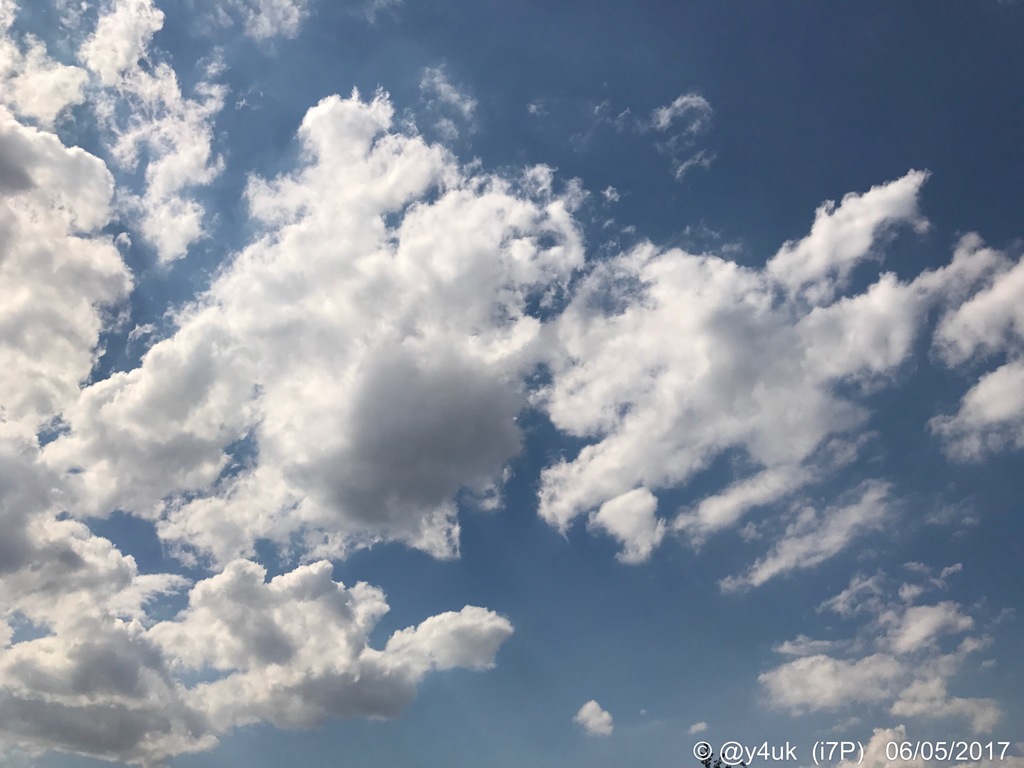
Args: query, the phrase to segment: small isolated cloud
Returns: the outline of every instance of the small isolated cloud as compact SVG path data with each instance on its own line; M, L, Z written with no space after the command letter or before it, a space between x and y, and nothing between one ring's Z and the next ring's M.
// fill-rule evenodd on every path
M594 700L590 700L582 706L572 720L579 725L591 736L610 736L613 731L613 716L606 711Z
M653 110L647 122L639 124L643 131L653 131L662 137L655 143L658 150L669 156L673 174L680 181L693 168L708 168L715 158L714 153L704 149L696 150L696 138L707 130L713 114L712 105L703 97L692 92L681 95L669 104Z
M601 192L606 201L614 203L620 200L620 194L614 186L609 185Z
M279 36L291 38L295 37L308 14L308 0L230 0L230 4L242 13L246 35L258 40L264 40Z
M586 130L573 134L570 138L570 142L577 151L587 150L599 136L609 129L620 135L625 132L641 133L645 130L642 124L635 120L629 108L614 113L610 100L605 99L600 102L588 105L586 111L587 120L588 124ZM531 110L531 114L543 114L543 105L539 101L534 103L538 105L538 113Z
M794 638L777 645L772 649L777 653L790 656L795 656L799 657L820 654L832 650L836 645L833 641L821 640L815 640L806 636L801 634Z
M674 124L683 123L683 132L693 134L698 133L704 129L711 117L713 111L709 102L704 98L694 93L687 93L679 96L671 104L657 108L651 113L649 126L654 130L664 133L668 131Z
M367 0L363 7L363 12L367 20L372 24L376 23L378 15L386 11L393 11L403 5L403 0Z
M470 132L475 131L475 118L477 101L469 95L464 86L452 82L444 65L435 67L427 67L422 72L419 87L425 103L424 110L434 118L434 126L442 138L449 140L458 138L460 124Z
M701 721L693 724L688 728L688 734L692 735L704 732L708 730L708 723Z
M578 151L586 150L601 134L609 131L619 135L654 136L656 149L670 158L672 172L678 181L694 167L709 167L715 158L714 153L697 147L697 140L709 127L713 111L709 102L703 97L694 93L687 93L676 98L672 103L655 109L648 115L639 116L629 107L620 109L607 99L588 105L587 129L574 134L569 140ZM538 100L527 106L531 114L543 114L543 104Z

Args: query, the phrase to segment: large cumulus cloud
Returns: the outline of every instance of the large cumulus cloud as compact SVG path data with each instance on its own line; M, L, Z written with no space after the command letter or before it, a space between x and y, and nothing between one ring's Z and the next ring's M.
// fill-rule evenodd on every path
M267 230L226 268L207 294L180 312L176 334L150 348L140 367L89 386L66 416L72 431L46 449L53 467L83 468L76 476L82 512L102 515L115 506L163 517L161 535L224 560L249 553L260 536L286 543L296 533L306 536L312 552L336 554L382 538L402 541L444 557L458 551L454 495L467 487L486 505L495 497L505 464L521 447L515 417L525 404L522 378L538 358L539 309L582 262L580 239L569 210L572 199L552 193L550 171L536 168L517 182L466 174L444 150L413 135L388 132L394 111L384 94L370 100L329 98L309 112L300 131L305 160L295 172L270 180L252 179L248 193L250 209ZM254 442L256 457L243 472L220 478L229 444L247 437Z
M371 647L368 635L387 608L382 592L363 583L349 589L331 580L329 563L317 562L265 583L263 567L242 559L194 585L179 575L141 572L135 560L66 512L105 513L115 506L150 514L166 494L210 485L220 473L225 443L276 417L287 442L289 417L261 399L267 384L253 373L274 368L254 354L216 311L232 301L211 297L184 312L180 333L152 350L142 368L86 384L96 363L99 335L111 325L133 282L109 231L114 180L102 161L2 112L0 122L4 286L0 437L0 593L0 749L56 750L151 766L172 755L210 748L232 726L262 720L285 726L308 726L330 716L395 716L411 700L424 674L459 667L486 670L513 629L506 618L475 605L439 614L392 635L379 650ZM546 270L559 264L558 245L531 250L506 231L568 216L540 181L530 182L545 204L522 202L495 182L489 211L514 220L494 234L510 263L500 278L519 269L525 281L500 285L493 330L472 353L438 345L436 358L408 350L399 337L365 365L338 413L356 414L327 434L358 436L367 451L360 469L336 481L328 459L294 457L302 485L320 475L326 507L359 510L376 536L395 517L400 531L424 494L443 508L415 522L428 531L436 518L442 538L448 534L447 498L465 483L476 483L485 504L495 475L520 444L513 418L522 398L507 376L487 369L488 354L512 360L529 345L531 319L517 310ZM451 165L443 153L409 137L409 150L428 161L427 172L381 183L383 197L421 186ZM189 606L175 618L157 622L150 609L165 594L189 590ZM347 105L359 117L390 114L387 103L352 100ZM299 426L312 427L331 393L323 392ZM422 452L428 455L420 473L391 488ZM469 215L473 196L464 191L448 204ZM242 293L259 284L244 275L224 282ZM331 351L323 377L345 377ZM413 398L386 389L402 380L413 382ZM324 300L314 276L307 287L311 303ZM204 684L183 683L185 670L200 670ZM72 453L83 446L114 446L103 454ZM302 269L300 254L294 252L286 282ZM298 332L278 338L282 349L305 338ZM325 324L327 338L344 338L343 326ZM460 307L470 318L491 308ZM292 392L285 391L275 407L287 407ZM272 265L266 290L275 291ZM493 445L482 446L478 428ZM261 242L269 250L277 233Z

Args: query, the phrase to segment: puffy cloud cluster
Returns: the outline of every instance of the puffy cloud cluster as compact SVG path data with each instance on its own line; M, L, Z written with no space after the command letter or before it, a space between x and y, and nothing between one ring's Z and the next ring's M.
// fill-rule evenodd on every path
M396 717L413 698L419 681L431 671L459 668L486 669L493 666L496 652L513 631L508 620L486 609L470 606L431 617L416 626L393 633L382 650L371 647L367 636L388 608L381 591L362 582L349 589L331 579L331 565L325 561L303 566L265 583L265 569L253 562L237 560L191 589L188 607L173 619L153 624L143 605L154 595L184 587L181 577L139 574L134 561L75 521L54 522L39 514L31 527L32 563L0 574L0 584L13 598L6 613L39 629L42 636L12 642L11 631L0 653L0 744L34 751L57 750L150 766L172 755L212 748L223 733L244 723L267 722L283 727L310 727L330 717ZM189 670L214 681L185 685L180 676Z
M0 549L0 639L0 743L33 750L58 749L141 761L209 744L201 715L185 703L183 690L168 676L164 660L143 635L143 604L152 596L181 586L176 576L140 575L133 561L80 523L59 517L63 496L62 478L41 463L38 433L54 427L94 365L97 343L107 312L126 297L132 280L109 236L99 233L108 222L114 181L101 161L79 149L67 149L54 135L21 125L5 110L0 113L0 153L4 158L0 188L0 241L3 245L2 275L5 295L0 314L0 405L0 526L5 534ZM29 629L27 639L17 636L18 629Z
M128 212L136 214L141 235L154 246L161 261L170 261L185 256L190 245L203 235L204 207L189 192L210 182L222 171L223 162L212 154L212 120L223 106L225 88L204 80L196 88L197 99L184 98L174 69L151 51L152 37L163 27L164 13L150 0L111 0L103 8L94 31L82 44L78 55L100 86L92 100L101 125L116 136L110 150L113 158L124 171L135 171L142 160L145 164L143 193L125 196Z
M516 182L464 173L446 152L415 135L388 132L394 111L384 94L369 101L331 97L309 111L299 132L305 160L296 171L271 180L252 179L248 192L249 207L266 232L234 259L205 295L179 313L177 333L149 349L140 367L89 386L65 416L72 430L46 448L52 466L83 469L73 477L83 514L101 514L118 507L146 515L162 515L161 536L223 562L248 554L259 537L287 545L297 535L314 555L334 555L379 540L399 540L439 556L453 556L459 543L454 494L469 487L482 505L494 505L505 465L521 448L516 416L526 403L523 378L537 363L543 324L538 315L582 261L580 238L570 212L574 192L555 194L549 169L535 168ZM255 455L242 471L221 477L230 445L250 439Z
M192 192L210 183L221 171L224 163L213 153L213 120L224 104L225 88L207 79L196 85L194 98L184 97L175 70L152 49L153 36L163 28L164 14L152 0L108 0L101 5L94 29L87 29L82 9L61 7L62 20L73 43L80 43L76 53L80 65L55 61L42 41L31 35L19 35L14 28L19 5L13 0L2 0L0 10L0 101L20 118L50 129L73 106L85 103L92 110L102 130L113 136L108 153L123 172L134 173L143 165L141 191L120 190L118 201L120 212L155 249L161 262L183 257L192 243L202 236L205 211ZM264 2L253 14L253 24L269 15L278 34L288 29L276 8L289 3Z
M652 493L682 486L720 457L740 454L736 481L678 513L669 525L697 543L715 531L737 524L750 509L783 500L857 455L859 434L869 414L857 395L890 383L910 356L931 307L956 305L999 266L999 257L985 250L959 249L949 264L905 282L886 272L860 293L849 291L854 268L879 257L879 245L896 226L924 229L916 199L927 174L914 171L899 179L820 207L808 236L786 244L761 269L744 267L717 255L660 249L650 243L596 264L579 285L566 309L552 325L551 383L536 399L561 431L589 442L577 455L543 470L538 512L563 531L580 515L623 542L626 559L640 560L657 544L662 532ZM854 536L878 526L886 518L885 490L880 484L868 484L853 504L797 518L773 552L739 580L753 586L796 565L816 563L842 549Z
M182 587L182 579L167 575L140 575L134 561L78 522L54 519L54 500L36 466L35 474L22 474L18 480L24 487L33 482L39 506L27 508L24 497L6 498L2 512L6 519L12 502L25 517L14 559L5 551L0 586L4 593L3 619L8 630L0 655L0 749L15 746L34 752L58 750L148 765L173 754L209 748L217 742L206 715L191 703L188 691L172 676L168 660L146 633L144 604L155 595ZM26 639L16 638L10 630L12 621L34 629ZM27 450L22 456L22 469L32 469Z
M333 716L394 717L413 699L418 682L431 671L456 668L487 669L512 628L508 620L490 611L473 606L431 617L416 626L394 633L380 651L370 645L369 634L388 607L380 590L361 583L349 588L331 579L331 564L323 562L301 567L265 583L265 570L254 562L238 561L191 588L188 607L173 619L154 623L147 605L160 595L185 589L189 583L179 575L141 574L134 560L78 522L58 517L62 482L39 462L36 440L15 434L8 423L0 424L0 521L6 534L0 550L0 590L4 595L0 625L0 750L15 747L32 752L57 750L141 765L154 765L173 755L212 748L223 733L240 724L264 721L291 727L309 726ZM191 671L212 682L185 685L182 674Z
M156 622L149 607L164 595L189 589L188 581L177 575L141 572L133 558L64 513L68 509L107 511L121 499L155 500L171 490L193 487L205 443L215 444L211 480L218 474L221 445L209 435L235 435L253 424L223 425L238 391L250 394L264 384L256 378L221 379L235 359L216 362L231 332L200 321L150 356L164 368L148 378L135 371L85 385L96 361L98 340L131 288L132 279L109 233L114 180L102 161L18 120L4 109L0 113L0 234L5 295L0 314L0 526L0 750L61 751L143 765L214 746L219 736L238 724L263 721L290 726L306 726L336 715L394 716L411 700L422 677L435 670L489 668L512 627L506 618L474 606L437 615L391 636L380 650L370 646L369 634L387 608L382 592L362 583L349 589L332 580L328 562L303 566L268 582L257 563L237 560L191 588L188 608L172 619ZM477 423L508 436L500 452L519 446L510 404L489 422L491 397L519 402L502 377L472 381L453 396L445 389L463 385L453 375L478 373L490 355L512 359L528 345L530 319L513 311L525 301L530 275L559 262L558 246L531 249L526 233L535 218L563 221L569 239L576 237L562 204L547 193L543 172L523 182L548 200L546 213L479 179L493 196L483 210L473 209L463 188L447 203L460 214L508 216L507 228L491 235L505 246L506 268L495 280L522 273L526 282L500 282L494 306L464 307L467 323L495 311L498 325L452 372L402 353L400 341L372 364L354 402L359 414L390 422L399 440L417 440L387 466L391 445L364 440L366 462L351 497L365 494L401 506L382 485L437 436L450 442L417 477L428 490L413 487L406 494L447 492L465 480L443 464L453 453L489 477L507 457L478 452ZM406 150L428 164L420 176L395 168L402 148L384 141L379 154L362 160L379 164L378 195L385 201L397 200L448 166L444 154L410 138ZM97 430L87 440L120 449L75 466L56 461L76 435L62 437L66 418ZM398 413L389 407L393 393L371 408L379 389L421 374L432 388ZM354 131L389 113L383 100L371 105L352 100ZM343 126L334 144L330 119L318 128L323 154L351 149ZM432 247L414 236L433 225L427 210L417 227L409 224L408 261ZM117 480L113 494L90 484L98 470ZM280 264L264 273L271 292L289 269ZM205 342L209 358L194 358L188 334ZM159 477L174 466L175 451L186 457L181 476ZM252 199L268 201L275 192L254 186ZM261 289L237 277L230 290ZM323 327L328 339L342 338L340 328ZM180 397L191 391L201 394L199 406ZM434 288L454 276L438 269ZM325 301L310 285L310 302ZM274 408L259 411L259 419L271 419ZM147 444L140 425L153 426ZM472 251L452 254L472 262ZM438 482L434 469L450 472ZM367 288L380 279L367 273ZM266 251L250 254L259 263Z
M178 667L228 673L215 681L200 683L188 693L218 733L238 725L263 721L283 727L310 727L331 716L361 716L394 717L413 699L417 683L428 672L455 668L486 669L493 666L496 652L513 631L508 620L486 609L471 607L430 617L419 625L393 633L382 650L371 648L367 636L388 609L382 591L361 582L349 589L331 579L331 563L321 560L265 582L265 569L251 561L233 561L217 575L197 584L190 593L189 607L174 621L158 623L148 635Z
M946 600L924 604L915 602L921 595L944 584L945 577L956 570L946 569L936 578L927 573L924 580L896 585L881 573L871 577L855 577L846 589L818 607L847 619L856 618L861 621L859 636L852 642L815 641L801 636L778 647L779 653L796 657L762 674L759 679L772 706L795 713L842 710L862 703L885 707L893 716L936 719L957 718L967 722L974 733L989 733L1000 721L1001 709L993 699L957 697L948 691L949 682L974 654L988 646L987 637L974 633L977 623L956 601Z

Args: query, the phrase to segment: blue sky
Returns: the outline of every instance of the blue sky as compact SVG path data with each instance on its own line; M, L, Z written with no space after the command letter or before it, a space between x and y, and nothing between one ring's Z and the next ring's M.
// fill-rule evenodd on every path
M0 2L0 527L0 752L9 766L511 766L695 765L694 742L794 743L802 766L822 738L861 741L869 766L907 765L884 752L890 742L953 739L1008 745L997 765L1024 766L1020 480L1024 465L1024 291L1023 230L1024 8L1020 3L517 3L513 5L299 0Z

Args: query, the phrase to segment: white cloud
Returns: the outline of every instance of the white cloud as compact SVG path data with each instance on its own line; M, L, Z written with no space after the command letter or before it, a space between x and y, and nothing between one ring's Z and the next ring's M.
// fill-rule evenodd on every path
M703 149L684 159L676 159L673 163L673 174L677 180L682 179L691 169L698 168L708 169L716 158L715 154Z
M221 573L195 585L190 594L189 607L175 620L155 625L148 634L176 663L191 669L211 669L229 673L216 681L198 684L189 692L218 731L261 720L283 727L310 727L330 717L361 716L394 717L412 700L418 680L431 671L457 668L484 669L492 667L497 650L513 631L508 620L482 608L469 607L431 617L417 626L394 633L381 651L371 648L367 636L389 608L381 591L362 582L348 589L331 579L332 566L324 560L265 581L265 569L253 562L233 561Z
M797 713L843 709L858 704L871 704L882 707L895 716L936 719L956 718L966 720L974 732L990 732L1001 719L1001 711L996 701L984 698L964 698L949 694L948 686L972 654L986 647L990 641L983 636L965 634L975 629L975 620L953 601L917 605L912 602L927 589L906 589L915 583L892 584L883 574L869 578L855 577L846 590L819 606L847 618L857 615L865 617L857 637L852 642L816 641L802 635L775 648L778 653L799 657L773 668L758 677L772 706ZM921 573L930 587L941 587L942 576L936 581L927 568ZM943 651L943 641L962 636L953 651ZM844 647L852 656L844 659Z
M131 286L131 277L109 233L113 181L103 162L79 149L66 149L54 135L24 126L0 108L0 231L6 244L3 279L25 295L3 305L0 443L0 577L0 749L55 750L133 764L156 764L174 755L208 749L230 728L250 721L303 726L333 716L393 716L411 700L423 675L453 668L488 669L512 628L508 620L478 606L441 614L394 634L377 650L367 638L387 606L380 591L362 583L348 589L330 579L330 565L317 562L266 582L263 567L240 560L191 588L189 607L175 619L155 623L148 607L157 597L189 587L178 575L140 573L135 561L62 510L105 513L123 500L128 508L149 515L165 493L210 485L222 469L224 446L263 421L281 424L297 414L249 405L264 384L234 331L258 319L258 311L229 319L225 307L245 308L249 290L275 290L286 263L225 279L222 293L181 312L177 333L151 347L141 368L82 387L96 360L98 339ZM462 178L448 156L417 139L383 135L374 156L346 156L352 136L389 110L385 102L337 101L335 118L309 130L322 155L364 165L368 184L350 193L351 216L366 222L371 243L389 242L380 217L430 186L452 181L439 201L405 217L398 257L410 272L381 286L405 291L396 315L368 321L402 324L419 302L431 311L411 315L434 323L425 353L414 348L422 327L379 350L369 335L361 342L377 356L351 358L363 376L348 391L354 410L377 423L355 431L368 466L350 477L352 498L387 498L392 477L410 469L399 449L432 446L406 494L437 494L437 482L456 490L481 466L490 483L507 457L487 450L516 451L520 437L512 419L523 398L505 379L524 365L537 322L520 309L528 296L578 264L581 250L565 202L529 181L535 197L520 197L511 181ZM483 239L458 238L425 273L418 254L436 249L430 233L450 215ZM459 279L493 287L476 306L429 305L434 292ZM424 548L444 551L451 520L427 510L413 524ZM475 347L444 345L459 327L481 327L481 319L492 320ZM284 200L291 178L281 178L281 192L253 187L253 207ZM380 280L389 259L369 249L368 287ZM308 265L305 233L292 231L295 265ZM389 395L378 384L410 377L421 384ZM309 326L278 339L297 353ZM368 191L379 197L379 218L364 219ZM529 239L505 238L509 230L528 238L551 234L556 242L542 248ZM328 232L321 266L338 265ZM320 275L310 282L310 302L322 302ZM495 253L504 263L479 265L475 253ZM224 521L211 520L204 539L221 536ZM28 639L16 639L12 621L34 628ZM253 254L257 263L281 234L279 230ZM40 428L62 435L41 450ZM311 404L306 424L323 417L320 402ZM242 526L240 550L250 546L253 529ZM324 339L338 339L340 326L327 324ZM184 684L194 670L207 682ZM479 222L502 219L490 233ZM410 395L406 410L388 406ZM365 150L381 128L370 127ZM444 461L462 462L456 476ZM483 505L492 486L480 484ZM333 381L323 368L318 382Z
M435 67L427 67L422 71L419 86L420 91L425 102L423 109L428 118L434 120L434 127L440 138L451 141L460 136L459 125L471 132L476 131L475 116L478 102L468 94L463 86L451 82L446 67L443 65Z
M788 527L769 553L755 562L743 576L727 578L720 583L724 591L759 586L772 578L796 569L813 567L843 550L864 533L881 528L890 521L892 514L887 485L867 482L860 490L860 498L852 503L827 509L819 516L813 509L804 509Z
M870 577L858 576L853 577L848 585L844 590L822 603L818 610L829 610L845 618L866 612L873 613L881 613L882 597L884 590L884 577L880 573Z
M926 172L912 171L899 180L874 187L867 193L846 195L838 207L831 200L818 208L810 233L803 239L786 243L768 263L767 272L790 292L816 305L830 302L838 289L844 286L855 266L876 253L873 248L880 235L894 225L909 224L919 231L926 229L928 223L918 214L917 201L920 188L927 177Z
M613 717L594 700L590 700L583 705L572 720L579 725L591 736L608 736L612 734L614 726Z
M750 509L768 504L807 484L811 478L810 472L805 468L799 466L784 465L764 470L756 475L739 480L719 493L702 499L693 511L680 513L674 521L674 527L685 532L697 542L712 532L735 525Z
M530 401L524 378L542 362L553 365L553 385L535 400L562 431L593 441L572 460L545 470L540 513L563 529L578 517L621 543L620 561L645 561L671 526L694 540L739 523L750 508L782 502L835 467L865 417L855 395L838 395L836 384L877 384L906 362L922 317L940 300L959 297L936 336L936 348L952 365L982 354L1016 354L1018 267L976 248L907 284L887 275L859 295L843 296L848 276L895 223L923 226L914 202L924 175L915 173L819 213L808 239L785 245L766 270L746 269L724 259L644 246L598 265L561 319L549 319L584 257L572 210L584 194L573 184L556 194L551 169L535 167L516 180L483 174L411 132L396 131L389 99L328 98L308 113L299 132L301 161L275 179L252 178L246 195L258 234L214 279L211 289L178 312L171 335L150 347L139 367L87 384L101 334L132 281L109 233L114 182L102 161L0 111L0 238L6 244L0 279L21 292L0 308L0 529L0 590L7 597L0 624L0 741L31 750L52 749L142 764L209 747L230 728L253 721L304 727L338 715L392 716L411 700L423 675L452 668L488 669L513 628L506 618L477 606L432 616L373 647L368 638L387 607L380 589L333 582L329 562L314 562L267 581L264 567L244 559L264 537L306 560L396 540L445 558L459 553L458 497L497 507L507 464L522 448L516 417ZM17 116L47 127L88 94L124 170L143 169L144 187L118 197L163 261L181 257L202 233L205 212L192 193L220 173L211 138L225 90L207 81L186 99L173 69L151 48L164 14L149 0L114 0L101 6L98 25L78 53L84 69L56 62L32 37L0 43L2 90ZM847 645L800 636L777 649L797 659L761 677L779 705L802 710L864 699L850 675L876 682L894 714L959 716L984 731L999 717L993 702L949 695L948 680L964 652L942 656L940 645L973 629L973 620L955 602L911 606L923 589L900 589L902 604L889 603L866 581L833 600L836 611L869 612L878 635L873 656L834 658ZM147 611L151 599L189 586L180 576L141 573L133 559L58 510L101 517L117 507L153 520L166 545L224 566L192 587L185 612L159 624ZM831 556L886 517L881 486L867 486L860 501L798 518L740 581L751 585ZM1019 417L1017 358L979 380L957 415L935 427L954 444L1005 428L1000 444L1011 444ZM680 485L733 449L741 454L733 481L675 517L658 516L655 491ZM305 3L253 0L241 6L250 36L294 35L307 12ZM682 98L652 115L650 124L673 153L704 126L711 108ZM437 68L424 72L424 94L471 126L477 103ZM573 718L590 733L611 734L612 716L591 700ZM42 631L42 636L13 643L15 617ZM226 472L237 443L248 442L253 456ZM989 281L974 299L956 293L980 280ZM709 157L699 151L677 164L677 173ZM824 686L816 699L806 692L808 676ZM907 671L920 658L931 679ZM12 4L3 3L0 18L9 30ZM40 449L39 429L59 436ZM440 116L449 137L459 125ZM196 670L206 682L184 684Z
M185 690L169 676L164 660L148 640L139 624L113 621L97 622L82 620L71 631L20 643L0 652L0 740L34 752L56 750L136 764L152 764L173 755L211 748L216 742L203 715L188 704Z
M1006 449L1024 447L1024 359L1017 359L983 375L962 398L958 412L951 416L937 416L931 423L932 430L945 440L948 453L955 458L963 460L979 460L988 454Z
M656 518L654 513L657 506L657 499L646 489L641 488L628 492L606 502L595 512L590 515L589 526L599 529L614 537L623 545L623 550L616 556L620 561L633 564L646 561L654 549L660 544L666 529L665 522Z
M1024 259L1013 265L1003 253L986 247L977 235L968 235L963 238L956 248L958 252L976 259L985 258L991 267L985 286L954 310L947 313L941 320L935 334L935 346L941 357L950 364L961 363L976 355L990 354L1011 349L1019 350L1024 343L1024 309L1020 298L1024 295Z
M134 171L145 158L144 189L141 195L124 195L126 212L137 220L142 236L155 247L160 260L166 262L183 257L192 243L202 236L205 210L190 194L190 189L208 184L222 171L223 161L212 154L212 120L224 105L225 88L209 82L200 82L195 89L197 99L184 98L176 74L169 64L158 60L149 48L153 37L163 26L164 14L149 0L113 0L102 12L93 34L83 43L78 55L104 88L95 95L92 105L102 126L117 137L111 148L112 157L124 170Z
M906 728L903 724L890 728L874 728L872 736L864 747L863 760L849 761L842 761L837 764L837 768L852 768L856 765L865 768L925 768L926 762L920 758L907 760L889 760L886 754L886 746L891 743L901 744L909 741Z
M821 640L815 640L802 634L791 640L787 640L772 649L778 653L789 656L803 656L820 655L834 649L836 645L833 641Z
M691 735L704 732L708 729L708 723L701 721L693 724L689 727L687 732Z
M249 207L266 232L227 266L206 295L181 312L176 333L150 347L139 368L88 387L67 417L73 431L46 448L53 466L85 469L74 477L81 513L102 514L117 506L141 514L159 514L164 497L191 490L190 498L172 498L159 531L170 544L213 556L221 562L248 555L259 536L287 545L297 540L317 556L333 556L383 540L398 540L445 558L458 553L458 530L453 495L467 487L486 505L495 504L504 466L521 448L516 416L526 403L521 379L536 363L542 324L526 307L557 289L582 262L582 248L570 211L574 187L563 198L550 192L550 170L536 169L518 181L466 174L444 150L413 135L389 133L393 110L384 94L371 100L330 98L309 111L299 131L305 159L297 170L270 181L253 179L248 192ZM249 435L258 454L239 474L216 481L227 461L225 448Z
M897 660L887 654L874 654L858 660L847 661L820 654L795 659L759 676L759 681L765 688L772 705L798 713L823 709L829 710L860 702L876 702L888 698L903 675L903 670Z
M174 755L209 749L232 727L262 721L282 727L308 727L331 717L395 717L413 699L418 682L428 673L457 668L488 669L513 628L507 619L485 609L471 606L430 617L418 625L392 634L381 651L372 647L367 637L387 608L383 592L362 582L350 588L331 580L331 564L321 561L265 581L265 568L242 560L192 587L187 608L174 619L153 624L144 607L153 595L182 588L184 580L175 576L139 574L134 561L75 521L55 521L42 506L36 506L22 542L7 537L6 546L18 545L19 560L0 552L0 586L9 597L3 619L16 612L47 633L0 649L0 747L16 746L34 751L57 750L148 766ZM182 684L180 676L191 670L210 682ZM6 441L0 443L0 474L4 469ZM10 523L7 508L0 508L5 523Z
M694 93L687 93L679 96L671 103L653 110L648 121L638 121L638 129L642 132L653 130L662 137L656 143L657 149L671 158L672 171L676 179L680 180L692 169L697 167L708 168L715 158L714 153L705 149L695 150L695 138L707 130L713 114L712 105L703 97Z
M54 135L21 125L0 107L0 234L5 256L0 266L0 283L17 287L0 306L0 347L4 361L0 369L0 399L3 419L36 427L53 418L78 397L79 384L89 375L105 313L126 297L131 284L130 275L111 239L98 233L109 220L113 181L103 162L80 149L64 147Z
M0 423L0 522L5 534L0 545L0 590L5 596L0 622L0 750L61 751L132 764L154 765L174 755L213 748L220 736L237 725L262 721L289 727L311 725L332 716L396 716L413 697L418 683L429 672L458 668L489 669L512 628L508 620L486 609L471 606L427 618L417 626L394 633L380 651L370 645L368 636L387 608L383 592L362 582L349 589L331 579L331 564L321 561L265 581L265 568L242 560L192 587L187 608L175 618L155 624L146 607L157 596L187 587L185 578L164 574L140 574L135 561L79 522L55 516L66 490L60 479L38 460L39 446L33 434L5 420ZM42 631L12 643L10 623L14 617ZM184 684L182 672L201 671L200 679L216 681Z
M739 523L747 509L780 501L855 456L866 411L856 401L856 385L840 395L836 383L882 387L909 357L928 310L984 272L984 256L968 255L906 283L886 274L862 293L835 297L853 266L877 250L875 237L901 222L923 227L914 199L926 175L915 172L862 195L848 195L840 206L822 208L807 239L784 245L764 270L746 268L714 255L660 250L648 243L596 265L580 283L572 302L552 326L552 383L536 400L560 431L592 441L575 456L543 470L539 514L561 530L611 499L638 488L657 489L681 486L725 452L738 449L748 461L734 483L681 512L673 526L698 542L716 530ZM812 294L821 305L807 303Z
M927 173L912 171L902 178L819 209L809 236L785 244L763 269L743 267L721 256L660 249L649 243L597 263L581 281L568 307L550 327L552 383L533 399L561 432L589 442L576 454L544 469L538 501L541 516L561 531L625 492L683 487L721 455L737 455L732 482L679 511L671 525L697 545L717 530L740 524L751 508L778 504L857 458L865 439L862 428L868 415L861 396L893 384L911 355L931 310L960 304L999 263L988 252L959 248L950 263L904 282L888 272L860 292L850 292L848 280L855 266L880 256L881 244L897 225L926 228L915 201ZM810 566L843 549L852 537L883 524L885 506L849 508L830 522L806 521L806 537L794 530L743 579L755 584L800 562Z
M307 0L229 0L229 4L243 13L245 33L256 40L264 40L278 36L290 38L295 37L309 13Z
M947 453L954 459L976 461L991 453L1024 446L1024 308L1024 258L1014 266L1004 254L987 248L976 235L967 235L959 244L958 251L988 260L991 266L986 286L942 318L935 334L934 347L943 361L950 367L978 358L1005 355L1006 362L981 376L963 397L956 414L939 416L931 421L932 430L944 440Z
M996 700L983 698L965 698L950 696L947 690L947 681L940 677L933 677L929 679L919 679L907 686L891 709L892 714L900 717L957 718L966 719L974 733L991 733L1001 719L1001 710Z
M377 17L382 12L396 9L403 5L403 0L366 0L362 10L368 21L372 24L376 23Z
M57 62L49 56L44 43L30 35L25 35L22 46L13 39L12 28L17 8L15 3L6 1L0 4L0 101L21 117L37 121L43 128L50 128L71 106L81 103L85 97L84 89L89 76L81 68Z
M81 59L91 71L95 72L104 86L117 86L124 77L138 70L140 61L149 59L149 44L154 34L163 27L164 13L154 6L151 0L109 0L99 18L95 31L82 46L79 53Z
M889 641L894 652L903 653L915 651L933 642L939 635L947 633L961 633L972 629L974 625L973 619L960 611L959 605L951 601L945 601L934 605L912 606L897 616L891 614L883 617L883 621L889 618L894 625L889 632Z
M348 589L331 579L330 563L317 562L265 582L265 570L253 562L237 561L192 588L187 609L174 619L154 624L146 609L153 597L187 587L185 578L163 574L140 574L135 561L76 521L56 517L68 490L60 477L39 461L39 447L33 429L0 420L0 528L0 591L6 596L0 617L0 750L15 747L35 752L54 750L149 766L177 754L210 749L230 727L263 720L282 726L305 726L333 716L395 716L413 698L418 682L429 672L454 668L487 669L512 629L510 622L490 611L472 606L430 617L417 626L394 633L381 651L370 647L368 636L388 607L380 590L362 583ZM13 643L9 623L15 615L42 631L39 636ZM217 672L219 680L189 686L180 681L182 671Z
M451 82L444 66L428 67L423 70L420 82L420 90L429 97L437 100L455 109L467 120L472 119L477 106L477 101L465 93L462 87Z
M158 574L140 575L133 559L122 554L107 540L94 536L84 524L56 518L61 496L61 481L40 464L34 435L18 434L12 424L4 421L0 427L0 520L5 538L0 548L0 592L6 595L0 616L7 625L15 614L41 631L31 638L11 643L10 635L0 650L0 748L17 747L34 752L56 750L148 765L174 754L209 748L215 743L204 715L189 702L186 690L171 676L166 661L146 635L145 605L153 596L182 588L180 577Z
M650 127L659 132L666 132L675 123L682 120L686 122L684 131L688 133L697 133L703 130L712 113L711 105L706 99L696 93L687 93L681 95L668 105L657 108L651 113L650 122Z

